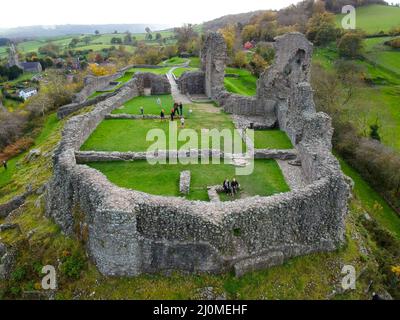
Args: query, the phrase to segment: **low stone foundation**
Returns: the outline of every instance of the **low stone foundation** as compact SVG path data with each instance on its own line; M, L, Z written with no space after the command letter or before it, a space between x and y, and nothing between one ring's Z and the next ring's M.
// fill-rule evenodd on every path
M180 194L184 195L188 195L190 192L191 173L190 171L182 171L180 177Z

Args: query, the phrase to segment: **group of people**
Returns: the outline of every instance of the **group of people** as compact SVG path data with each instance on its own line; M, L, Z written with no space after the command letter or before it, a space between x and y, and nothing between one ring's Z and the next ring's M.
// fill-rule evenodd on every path
M171 121L175 121L175 117L179 117L180 118L181 126L184 127L185 125L185 120L183 114L183 104L181 103L174 103L174 105L172 109L171 108L170 117ZM165 111L163 108L160 113L161 121L164 121L165 119Z
M238 181L237 181L234 177L232 181L229 181L229 179L226 179L223 183L223 188L225 193L229 195L233 196L239 193L240 185Z

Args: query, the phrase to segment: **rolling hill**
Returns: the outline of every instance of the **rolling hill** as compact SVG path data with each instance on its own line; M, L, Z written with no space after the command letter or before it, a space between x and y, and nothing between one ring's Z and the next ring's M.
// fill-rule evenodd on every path
M386 33L395 27L400 27L400 7L393 6L375 5L360 7L356 9L357 18L356 23L357 28L362 30L369 34L377 34L381 32ZM337 16L337 24L341 27L341 22L344 16L341 14Z

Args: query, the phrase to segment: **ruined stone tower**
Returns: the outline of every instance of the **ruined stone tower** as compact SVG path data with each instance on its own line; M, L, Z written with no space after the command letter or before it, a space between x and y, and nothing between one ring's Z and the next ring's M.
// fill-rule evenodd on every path
M225 71L227 55L227 49L225 41L222 35L218 33L209 33L206 38L201 54L202 66L202 70L205 74L205 94L210 98L215 100L220 93L225 90L224 87L224 83Z

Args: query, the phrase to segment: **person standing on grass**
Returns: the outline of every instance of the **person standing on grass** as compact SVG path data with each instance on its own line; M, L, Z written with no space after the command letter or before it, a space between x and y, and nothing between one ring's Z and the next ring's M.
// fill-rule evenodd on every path
M144 108L142 107L140 107L140 111L142 116L144 117Z
M179 105L179 111L182 118L183 116L183 105L181 102Z
M239 189L239 185L238 181L234 178L232 181L231 186L233 194L236 195L238 193Z
M3 163L2 161L4 169L7 170L8 169L7 162L6 160L3 160Z
M227 178L223 183L223 188L226 194L231 194L231 185L229 180Z
M165 119L165 111L163 108L161 111L160 118L161 116L161 121L164 121Z
M175 111L174 107L172 110L171 108L171 121L174 121Z

